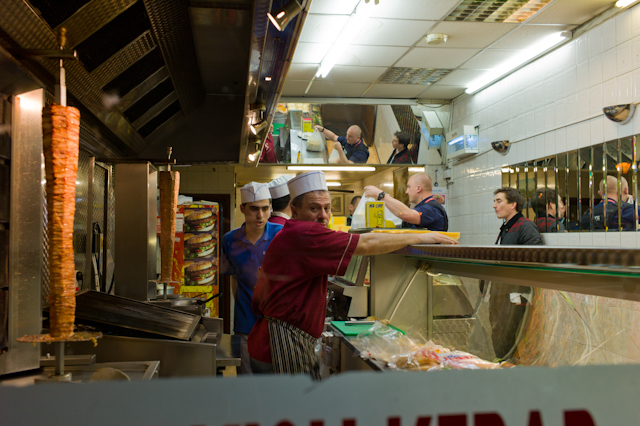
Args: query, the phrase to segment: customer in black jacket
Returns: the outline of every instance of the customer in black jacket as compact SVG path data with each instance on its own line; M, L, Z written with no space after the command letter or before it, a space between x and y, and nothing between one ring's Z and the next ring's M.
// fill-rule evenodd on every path
M518 190L508 187L498 189L494 193L494 203L493 207L498 218L504 221L499 234L496 244L505 245L542 245L543 243L538 227L521 213L524 205L524 198Z
M489 315L492 332L492 340L496 358L503 358L508 355L515 344L519 328L526 311L526 301L523 297L518 304L519 297L515 297L516 302L512 302L511 295L515 293L522 294L531 294L531 287L515 285L509 283L493 282L489 291L490 297ZM525 199L518 190L508 187L498 189L494 193L494 209L498 218L504 220L496 244L505 245L542 245L543 241L537 226L521 214Z

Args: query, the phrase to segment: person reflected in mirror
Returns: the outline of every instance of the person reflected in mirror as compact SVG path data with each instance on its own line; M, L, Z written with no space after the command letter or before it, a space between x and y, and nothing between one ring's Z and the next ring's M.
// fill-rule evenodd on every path
M630 199L629 189L627 180L621 176L620 187L620 206L618 206L618 179L613 176L606 176L606 194L605 191L605 180L600 181L598 193L603 199L593 209L593 222L592 219L592 213L590 209L585 212L582 217L580 222L583 230L618 230L629 231L635 229L635 224L633 204L623 201L625 198ZM620 221L618 211L619 207L622 213L622 217Z
M347 131L346 136L338 136L333 132L317 124L314 128L319 131L328 139L334 142L334 149L336 149L339 155L339 163L348 164L353 164L366 163L369 157L369 150L362 138L362 131L360 127L356 125L350 126Z
M502 219L503 221L496 243L502 245L542 245L543 243L538 227L532 222L521 214L525 200L521 193L516 189L508 187L498 188L494 193L494 200L493 207L498 219Z
M353 217L353 213L354 213L362 197L360 196L354 196L351 200L351 201L349 205L349 211L350 213L346 221L347 226L351 226L352 221Z
M448 217L445 209L435 198L432 193L433 184L431 178L425 173L419 173L410 177L407 183L407 187L406 192L409 196L409 202L416 207L410 208L400 201L374 186L365 186L365 196L377 199L379 201L384 201L386 206L394 215L403 220L402 225L403 228L411 228L426 229L434 231L448 231Z
M392 146L394 149L392 153L387 162L387 164L413 164L413 162L409 151L408 146L410 142L410 136L406 133L398 131L394 135L392 141Z
M264 144L260 158L260 163L278 163L274 144L272 130L273 132L273 125L271 130L268 134L264 142Z
M534 200L532 202L536 208L536 224L538 227L540 232L566 232L564 224L557 219L562 217L566 209L561 199L554 188L538 188L534 196Z

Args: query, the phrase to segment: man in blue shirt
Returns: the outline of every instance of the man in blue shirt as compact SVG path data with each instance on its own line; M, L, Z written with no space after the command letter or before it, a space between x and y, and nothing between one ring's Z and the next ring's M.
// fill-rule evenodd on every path
M227 233L222 238L221 273L225 275L235 275L237 283L233 290L235 299L234 334L239 335L241 340L241 364L239 374L251 374L250 359L247 347L247 338L257 318L252 309L252 301L253 293L257 280L257 273L267 248L277 233L282 229L282 225L268 222L271 206L271 197L267 184L252 182L241 188L241 202L240 209L246 219L242 226Z
M331 131L316 124L315 129L321 132L326 138L335 142L334 147L337 151L340 158L339 163L349 164L366 163L369 156L369 151L367 146L362 139L362 132L360 127L356 125L350 126L347 131L346 137L338 136Z
M365 192L365 196L375 198L380 201L384 201L387 208L396 216L403 220L402 225L403 228L414 228L425 229L433 231L448 231L448 217L446 211L442 205L436 201L432 193L432 182L430 177L424 173L419 173L410 177L407 183L407 187L406 192L409 196L409 202L416 205L412 209L408 207L402 202L392 197L374 186L367 186L364 188Z

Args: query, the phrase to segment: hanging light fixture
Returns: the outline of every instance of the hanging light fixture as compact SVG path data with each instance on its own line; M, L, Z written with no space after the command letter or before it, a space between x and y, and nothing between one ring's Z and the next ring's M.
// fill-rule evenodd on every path
M284 29L293 18L295 18L302 9L296 0L291 0L283 6L272 13L271 12L267 13L268 17L273 24L279 31L283 31Z

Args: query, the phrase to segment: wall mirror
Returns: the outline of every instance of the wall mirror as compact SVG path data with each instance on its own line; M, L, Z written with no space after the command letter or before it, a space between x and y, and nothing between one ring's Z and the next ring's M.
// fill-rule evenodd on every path
M605 232L638 231L638 143L638 135L607 141L608 142L502 168L502 185L518 189L526 199L523 215L538 225L541 232Z
M280 103L277 110L274 114L272 128L261 130L259 139L266 143L257 145L262 153L259 160L261 164L277 163L282 164L344 164L348 160L369 165L386 164L423 164L436 152L438 161L445 131L449 127L450 105L375 105L296 103ZM368 156L361 154L353 156L352 147L346 150L340 149L346 155L340 156L332 136L347 137L347 131L353 124L361 129L360 141L356 143L365 146ZM315 125L328 130L320 136L314 135ZM397 128L406 135L393 143ZM430 112L428 124L423 114L424 110Z

